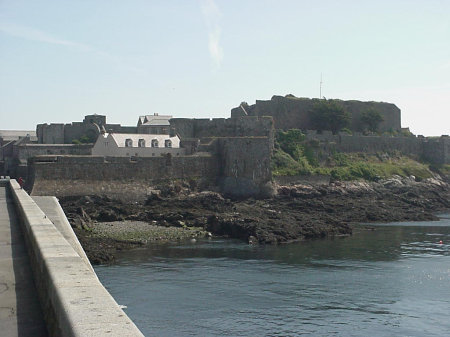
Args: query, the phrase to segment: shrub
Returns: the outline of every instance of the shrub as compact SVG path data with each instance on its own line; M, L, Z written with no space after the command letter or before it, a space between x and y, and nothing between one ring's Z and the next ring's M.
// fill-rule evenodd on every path
M341 131L342 132L343 132L349 135L352 135L352 132L349 128L345 127L346 128L342 128Z
M384 119L379 111L378 111L373 108L369 108L369 109L363 112L361 116L361 121L365 129L372 132L377 132L379 125Z
M343 105L339 104L335 101L331 100L320 100L319 102L315 103L312 111L311 118L312 123L314 127L318 130L329 130L336 133L343 128L348 126L350 122L350 115Z

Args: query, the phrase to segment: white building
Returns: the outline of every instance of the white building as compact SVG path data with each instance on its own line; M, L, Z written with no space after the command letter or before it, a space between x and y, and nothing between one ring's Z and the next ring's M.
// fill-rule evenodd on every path
M92 149L92 155L119 157L129 157L133 156L144 157L161 156L169 153L173 156L177 156L184 155L186 149L180 148L180 140L178 136L171 137L165 134L124 134L107 133L103 134L100 134Z

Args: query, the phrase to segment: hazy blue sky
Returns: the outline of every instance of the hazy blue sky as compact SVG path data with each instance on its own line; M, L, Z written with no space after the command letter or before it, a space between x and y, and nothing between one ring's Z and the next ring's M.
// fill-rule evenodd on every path
M402 126L410 126L415 134L437 135L450 133L450 0L305 1L295 0L186 0L170 1L54 0L0 0L0 129L34 129L37 123L81 121L85 114L105 114L109 122L135 126L139 115L154 113L171 114L176 117L229 117L231 108L245 100L251 105L257 99L270 99L272 95L292 94L302 97L318 97L320 76L323 72L323 95L328 98L370 100L396 103L402 111Z

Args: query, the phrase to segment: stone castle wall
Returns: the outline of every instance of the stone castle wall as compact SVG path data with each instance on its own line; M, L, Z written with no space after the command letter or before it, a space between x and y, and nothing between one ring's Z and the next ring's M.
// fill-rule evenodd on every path
M311 112L315 103L319 102L319 99L273 96L271 100L257 100L256 104L244 106L246 113L250 116L273 116L275 128L284 130L293 129L300 129L305 130L314 129L311 120ZM343 105L349 111L351 118L350 129L354 131L360 131L362 126L361 119L362 113L368 109L373 108L379 112L383 117L384 121L380 123L379 128L381 132L401 129L401 113L399 108L393 104L381 102L364 102L351 100L351 101L334 100ZM240 106L231 110L231 117L237 117L246 115Z
M450 164L450 137L446 136L436 139L428 138L423 141L424 154L423 155L424 159L428 161L433 163L444 164Z
M319 134L314 130L307 130L306 135L306 141L317 141L319 150L327 154L332 151L347 152L363 152L371 154L396 151L414 158L425 160L432 163L442 164L446 164L450 163L450 137L444 136L437 138L429 138L409 136L367 136L357 133L353 135L349 135L345 133L340 133L334 136L330 131L325 131Z
M141 158L105 157L85 156L44 156L31 159L28 180L32 195L54 195L58 197L84 195L98 195L130 201L143 201L156 185L162 183L168 183L178 180L198 179L206 184L215 182L217 175L217 159L211 155L197 156L170 157L172 156Z
M190 138L241 137L252 136L268 137L273 138L273 121L271 117L261 117L255 116L253 117L247 117L207 119L174 118L170 120L171 128L179 135L181 139Z
M27 144L23 145L15 146L13 150L14 154L13 156L21 161L26 162L30 158L35 156L46 155L90 155L91 153L92 145L88 144Z
M50 124L38 124L36 128L36 132L39 144L71 144L73 140L78 140L83 136L87 136L94 142L99 134L99 128L96 126L103 127L107 132L126 133L137 133L137 127L131 126L122 126L119 124L106 124L106 116L100 115L87 115L82 122L74 122L67 124L54 123Z
M406 155L410 155L416 157L422 156L423 152L423 139L416 137L403 137L381 136L366 136L357 133L353 135L349 135L345 133L341 133L334 135L330 132L323 132L320 134L313 130L308 130L306 133L306 140L318 140L322 146L327 146L342 152L359 152L372 153L398 151Z
M272 149L272 144L267 137L235 137L233 138L221 138L217 139L219 166L219 183L222 191L226 194L231 194L235 196L268 196L272 193L271 186L272 175L270 166Z
M64 124L54 123L52 124L38 124L36 128L36 132L38 140L38 143L43 144L64 144Z
M248 196L265 196L271 193L271 179L270 160L273 142L267 137L225 137L214 139L208 146L211 153L198 153L189 156L131 157L69 156L39 156L29 159L29 173L27 179L32 195L54 195L58 196L79 195L106 195L110 197L128 200L145 200L146 196L159 184L172 182L176 180L198 180L202 185L217 186L224 193L235 197Z

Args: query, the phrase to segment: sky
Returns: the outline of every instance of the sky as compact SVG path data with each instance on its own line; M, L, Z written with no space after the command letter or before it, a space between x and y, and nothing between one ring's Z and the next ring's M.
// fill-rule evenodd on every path
M82 120L86 114L106 114L107 122L135 126L140 115L157 113L190 118L225 118L230 116L230 110L244 101L252 105L257 100L269 100L274 95L292 94L298 97L319 97L320 79L322 74L322 97L390 102L402 109L402 127L409 127L413 133L428 136L450 134L450 0L305 1L299 0L74 0L0 0L0 129L33 130L38 123L68 123Z

